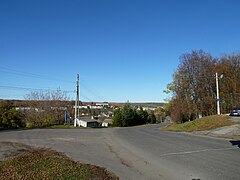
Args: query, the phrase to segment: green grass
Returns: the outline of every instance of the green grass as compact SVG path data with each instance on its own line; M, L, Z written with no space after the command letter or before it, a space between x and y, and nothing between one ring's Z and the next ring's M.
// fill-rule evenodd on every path
M61 153L51 150L42 149L33 150L29 151L24 154L8 159L4 161L0 161L0 179L80 179L84 180L93 179L119 179L113 175L109 173L103 168L91 165L86 164L82 164L78 162L73 161L66 156Z
M67 124L63 125L54 125L47 127L44 128L53 129L75 129L73 128L77 129L75 128L81 128L86 129L86 127L78 127L80 126L75 127L72 125ZM95 129L100 128L108 128L111 126L107 127L99 126L95 126L90 128L97 128Z
M66 124L62 125L53 125L46 128L59 129L68 129L77 128L72 125Z
M212 115L214 116L209 116L198 119L193 121L187 122L181 124L179 123L175 123L167 127L162 129L163 130L175 131L182 132L188 132L199 131L210 130L225 126L228 126L237 124L229 120L226 120L230 117L226 115Z
M43 128L54 129L73 129L82 128L86 128L84 127L80 127L78 126L74 127L73 124L65 124L61 125L54 125L46 127Z

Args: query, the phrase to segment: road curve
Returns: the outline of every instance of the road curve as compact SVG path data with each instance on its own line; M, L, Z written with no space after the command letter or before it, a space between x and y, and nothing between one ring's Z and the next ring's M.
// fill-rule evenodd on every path
M240 148L232 144L239 144L239 142L230 142L230 140L212 138L184 133L168 132L158 130L162 125L151 125L147 126L142 126L126 128L90 129L40 129L12 131L4 131L0 132L0 141L18 142L33 146L51 148L65 153L72 158L81 162L94 164L105 167L114 173L122 179L174 179L193 180L191 179L211 180L240 179L240 173L239 169L240 159Z

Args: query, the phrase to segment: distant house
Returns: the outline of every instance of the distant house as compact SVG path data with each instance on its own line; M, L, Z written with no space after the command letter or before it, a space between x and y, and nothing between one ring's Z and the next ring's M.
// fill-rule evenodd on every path
M14 109L22 111L27 110L31 110L33 108L29 107L17 107Z
M113 119L105 119L102 123L102 124L103 127L107 127L111 125L112 125L113 121Z
M156 109L156 107L143 107L144 112L145 110L148 111L155 111Z
M81 103L81 105L77 107L80 109L99 109L114 108L111 106L106 102L102 103ZM72 107L75 108L75 106Z

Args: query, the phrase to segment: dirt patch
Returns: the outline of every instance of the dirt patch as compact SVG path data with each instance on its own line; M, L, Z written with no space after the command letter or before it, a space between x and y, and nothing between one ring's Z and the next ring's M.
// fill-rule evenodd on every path
M13 142L0 142L0 161L2 161L8 159L10 157L20 155L33 149L32 147L21 143Z

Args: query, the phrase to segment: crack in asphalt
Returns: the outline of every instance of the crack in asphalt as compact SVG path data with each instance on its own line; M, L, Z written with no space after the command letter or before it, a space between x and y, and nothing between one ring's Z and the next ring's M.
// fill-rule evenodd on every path
M106 142L104 140L104 142L108 148L111 153L113 153L120 161L122 165L123 163L123 165L128 167L132 167L132 166L119 156L119 154L113 150L113 147Z

